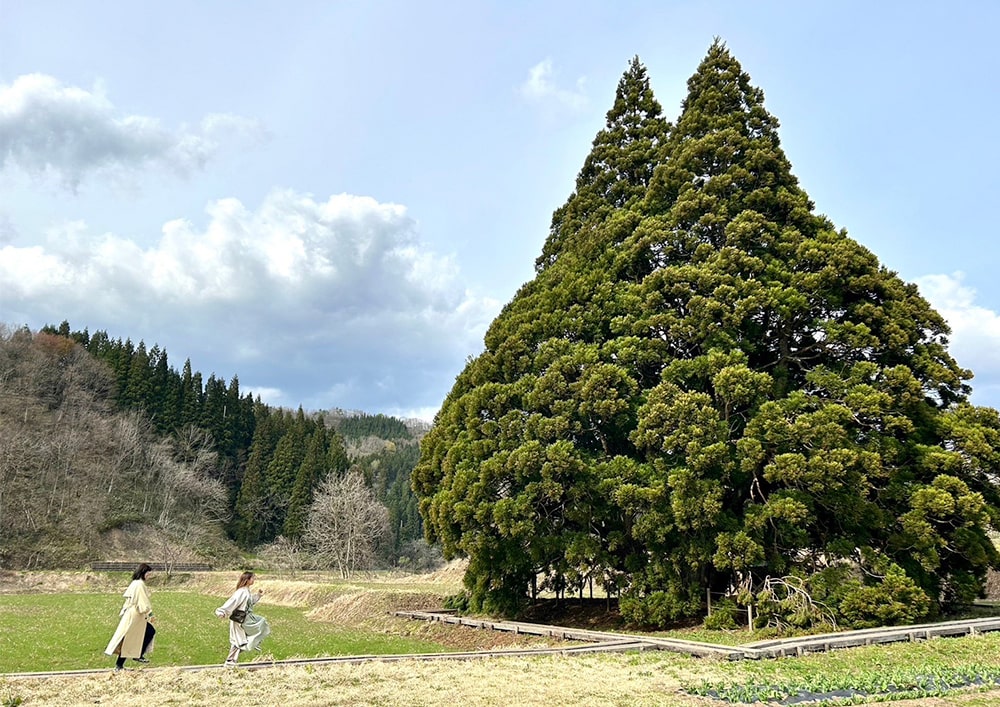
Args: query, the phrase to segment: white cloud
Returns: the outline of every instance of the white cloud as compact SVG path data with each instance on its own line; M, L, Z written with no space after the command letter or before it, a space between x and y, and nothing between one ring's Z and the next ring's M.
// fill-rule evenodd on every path
M439 410L440 406L435 407L425 407L414 409L401 409L390 410L385 413L404 420L408 420L412 419L419 420L429 423L433 422L435 416Z
M0 84L0 171L20 170L36 178L55 178L64 186L75 190L87 176L97 175L121 178L136 170L153 167L167 169L183 176L200 169L227 143L257 141L264 137L264 131L257 122L237 116L221 114L207 115L197 127L182 126L176 130L170 130L151 117L121 114L108 99L101 85L91 90L61 84L57 79L42 73L19 76L11 85Z
M921 293L948 322L952 331L950 351L961 366L972 370L976 375L972 382L974 393L973 400L979 404L992 404L978 400L982 398L998 400L1000 391L1000 313L976 304L976 290L963 284L964 274L958 271L950 275L937 274L920 277L916 281Z
M80 222L67 223L49 233L45 245L0 247L0 280L5 316L24 316L9 323L36 326L68 320L73 328L106 329L112 335L161 344L176 369L187 356L196 370L226 378L239 374L241 386L274 403L314 409L335 406L376 410L438 406L466 357L481 349L482 336L500 303L476 297L466 289L451 258L427 252L415 233L415 225L402 206L344 193L319 202L309 195L283 190L273 192L254 210L235 199L220 199L207 206L208 221L200 227L182 218L166 223L157 242L150 246L111 233L93 234Z
M520 87L520 92L522 96L531 101L547 104L555 104L577 112L587 106L588 99L584 90L585 80L582 76L578 79L574 88L570 89L563 88L557 85L555 71L551 60L547 58L529 69L529 76Z
M240 389L243 395L249 394L255 399L258 397L266 404L274 406L289 405L295 405L292 402L285 400L285 395L279 388L265 387L254 387L241 384Z

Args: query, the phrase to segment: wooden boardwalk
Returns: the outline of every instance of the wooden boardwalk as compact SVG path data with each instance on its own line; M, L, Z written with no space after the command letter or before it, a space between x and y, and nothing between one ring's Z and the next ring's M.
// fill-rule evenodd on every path
M883 628L878 628L823 634L778 640L761 641L743 645L741 649L757 652L755 656L747 657L766 658L802 655L807 652L822 652L836 649L897 642L911 642L940 637L956 637L1000 630L1000 617L985 618Z
M396 616L472 627L491 630L554 637L566 640L593 643L605 650L665 650L700 657L711 657L728 660L754 660L802 655L806 653L869 645L926 640L933 638L971 635L1000 630L1000 617L849 631L754 642L742 645L732 646L645 635L634 635L615 632L604 632L511 621L494 621L462 617L445 612L407 611L395 612Z

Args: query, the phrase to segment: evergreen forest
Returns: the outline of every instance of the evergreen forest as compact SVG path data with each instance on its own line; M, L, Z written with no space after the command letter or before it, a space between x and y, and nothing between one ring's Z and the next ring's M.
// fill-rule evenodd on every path
M985 573L999 561L992 537L1000 521L1000 417L996 410L969 404L971 374L948 354L948 325L917 291L814 207L781 147L778 120L764 108L764 95L721 41L715 41L690 79L675 123L665 116L638 57L630 62L567 202L556 209L534 273L490 325L482 351L462 369L423 442L413 481L428 534L451 557L468 557L463 604L473 610L513 614L544 592L567 598L602 588L631 623L653 626L704 616L709 597L719 602L713 620L722 627L738 607L754 606L759 626L868 626L933 618L982 594Z
M190 359L177 371L169 362L166 350L109 337L106 332L73 331L66 321L37 331L0 329L0 356L3 393L0 414L0 568L72 567L129 549L108 544L111 537L152 535L141 550L153 552L155 561L225 558L227 542L253 552L276 546L285 559L304 544L316 491L332 478L358 473L387 528L366 562L374 566L393 566L427 557L416 499L410 488L410 472L418 458L421 426L386 416L337 410L315 413L271 407L241 390L237 376L228 381L192 370Z

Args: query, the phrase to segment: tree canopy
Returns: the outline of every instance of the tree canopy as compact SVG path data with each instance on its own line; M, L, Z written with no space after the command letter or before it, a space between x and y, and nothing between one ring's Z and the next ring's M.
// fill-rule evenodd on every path
M845 623L914 619L976 596L997 553L987 533L1000 519L996 482L1000 420L997 411L968 404L970 372L960 368L948 353L948 325L917 292L826 217L816 214L780 146L777 120L764 109L762 92L718 39L691 78L676 126L665 122L638 57L632 60L568 202L557 210L533 279L519 290L486 332L485 350L462 370L427 436L412 481L429 536L441 542L446 555L470 558L465 582L473 608L511 613L543 587L561 594L594 580L620 596L621 611L634 622L657 624L702 613L706 589L738 594L748 601L772 597L776 578L793 577ZM905 608L887 618L879 606L894 602Z

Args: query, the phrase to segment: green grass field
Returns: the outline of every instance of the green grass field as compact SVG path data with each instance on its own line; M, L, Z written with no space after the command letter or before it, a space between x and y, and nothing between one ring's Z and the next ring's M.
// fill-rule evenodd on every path
M0 595L0 673L97 668L111 666L114 660L103 652L117 625L121 599L116 594L73 593ZM333 624L306 620L305 609L261 603L260 612L268 618L272 633L262 644L262 653L244 653L241 660L249 660L262 655L278 659L322 656L438 652L445 649L440 645L423 641L340 628ZM157 590L153 596L157 634L151 663L158 667L222 663L228 650L228 621L216 617L213 612L223 601L219 597L182 591Z

